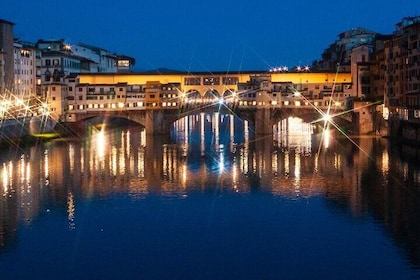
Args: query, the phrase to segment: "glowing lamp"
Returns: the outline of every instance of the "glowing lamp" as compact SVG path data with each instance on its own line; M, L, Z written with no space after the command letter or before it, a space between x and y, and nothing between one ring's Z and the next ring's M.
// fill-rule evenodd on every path
M326 122L330 122L332 118L329 114L325 114L322 119Z

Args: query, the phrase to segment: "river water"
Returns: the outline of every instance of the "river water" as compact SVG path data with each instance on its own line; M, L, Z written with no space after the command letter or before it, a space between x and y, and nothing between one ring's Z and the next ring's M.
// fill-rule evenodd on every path
M185 118L174 124L171 137L149 136L142 127L128 126L106 129L89 126L84 137L77 139L63 139L21 147L12 146L2 150L0 157L0 279L420 279L420 148L393 143L388 139L369 137L348 139L337 132L322 133L297 119L291 118L276 125L273 136L255 136L250 125L229 115L202 114Z

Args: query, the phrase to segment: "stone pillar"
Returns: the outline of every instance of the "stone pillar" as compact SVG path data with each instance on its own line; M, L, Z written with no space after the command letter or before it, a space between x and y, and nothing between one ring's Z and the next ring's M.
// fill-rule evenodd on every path
M38 134L53 132L54 128L57 123L56 121L51 118L47 117L32 117L30 120L29 127L29 131L31 135Z
M388 122L388 136L397 137L401 137L402 133L402 127L401 120L398 115L391 114L389 117Z
M162 161L162 151L163 151L162 147L163 143L162 136L152 135L147 132L146 141L146 145L144 155L145 172L145 176L147 181L147 192L160 193L162 188L162 172L163 168Z
M273 129L271 123L271 113L270 109L266 108L262 108L260 109L256 109L255 116L255 123L254 121L255 127L255 133L258 134L268 135L269 134L273 134Z
M157 135L168 134L170 133L170 127L165 117L165 113L161 110L146 110L145 114L145 124L146 134L153 134Z
M360 101L362 102L355 101L354 104L354 112L359 115L358 116L358 123L356 124L358 127L357 132L358 130L358 134L362 135L370 133L374 131L373 125L374 121L373 120L373 116L371 110L371 104L370 102L366 102Z

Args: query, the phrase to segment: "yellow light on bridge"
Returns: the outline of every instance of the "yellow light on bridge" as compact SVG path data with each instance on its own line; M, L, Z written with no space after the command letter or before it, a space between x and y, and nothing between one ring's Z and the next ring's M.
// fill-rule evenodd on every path
M295 106L301 106L301 102L299 101L295 101Z
M0 104L2 106L7 107L12 103L8 100L3 100Z
M124 108L125 104L121 102L118 103L118 108Z
M329 148L330 144L331 137L331 133L329 129L326 129L324 132L324 136L323 134L324 140L323 138L324 142L324 146L327 150Z
M332 118L329 114L325 114L322 119L326 122L330 122Z
M335 106L341 106L341 102L337 101L335 102Z
M277 100L276 102L275 100L270 103L273 105L277 105Z

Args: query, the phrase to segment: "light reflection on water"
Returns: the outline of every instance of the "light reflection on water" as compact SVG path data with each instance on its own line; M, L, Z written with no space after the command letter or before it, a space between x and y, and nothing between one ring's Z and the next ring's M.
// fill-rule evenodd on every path
M414 156L417 152L395 149L383 138L360 138L355 140L364 152L345 139L335 139L333 134L327 140L318 133L313 126L292 118L282 121L275 127L273 136L254 136L250 122L238 120L229 114L202 114L183 118L175 123L171 139L147 135L144 129L134 127L121 129L94 131L82 141L52 142L9 151L0 155L2 183L0 209L0 268L2 249L17 247L18 231L35 226L34 221L45 219L45 212L64 210L68 230L77 231L83 223L81 217L87 201L128 197L145 205L149 205L151 199L174 201L183 200L195 203L194 197L205 204L209 201L197 194L211 194L211 207L217 207L215 197L243 203L243 198L254 202L253 209L265 209L263 204L257 204L258 194L269 195L285 207L293 201L305 202L309 213L314 205L340 213L344 222L361 217L371 217L385 229L415 269L419 268L420 261L419 180L420 168L413 159L403 160L403 155ZM261 225L275 228L289 227L280 220L266 212L268 223ZM318 221L327 224L314 226L326 231L332 218L327 215ZM291 219L308 219L288 212L282 214ZM246 216L255 215L251 212L241 213ZM316 213L326 211L313 208ZM259 229L254 228L255 234L260 234ZM115 209L127 207L119 204ZM148 210L159 211L155 206ZM195 207L193 211L203 211ZM270 204L272 199L264 202Z

